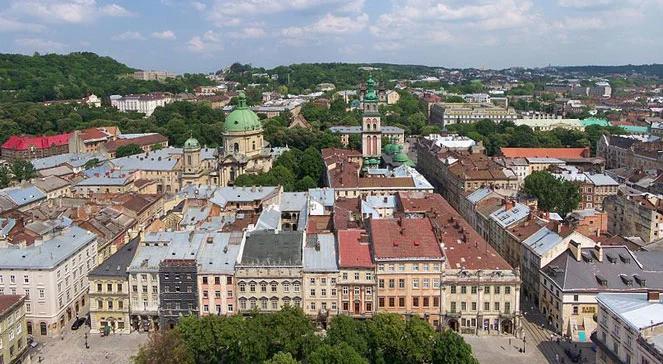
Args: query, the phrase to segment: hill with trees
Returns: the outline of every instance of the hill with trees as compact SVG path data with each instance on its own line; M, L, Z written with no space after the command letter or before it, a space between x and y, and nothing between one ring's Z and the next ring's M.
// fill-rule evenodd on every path
M0 102L15 101L42 101L81 98L92 93L103 97L113 94L119 94L142 93L154 91L183 92L199 85L207 85L212 83L204 75L196 74L185 74L163 82L135 80L128 75L136 70L109 57L105 57L89 52L76 52L65 55L53 54L41 55L37 53L31 56L14 54L0 54Z
M395 314L378 314L366 320L356 320L346 316L337 316L332 319L325 335L318 335L310 321L299 308L287 307L276 313L254 313L250 316L218 316L212 315L199 318L194 316L183 317L174 329L151 334L149 342L140 349L133 361L138 364L246 363L366 364L370 363L415 364L420 363L443 364L474 364L478 363L472 355L471 347L458 335L451 331L435 332L428 323L415 316L407 319Z

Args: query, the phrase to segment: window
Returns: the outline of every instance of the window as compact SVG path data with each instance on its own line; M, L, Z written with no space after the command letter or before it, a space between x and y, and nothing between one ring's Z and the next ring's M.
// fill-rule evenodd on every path
M412 288L419 288L419 279L415 278L416 279L412 279Z
M495 286L494 289L494 293L496 294L500 294L500 286Z
M202 283L204 284L208 284L208 278L207 276L203 276L202 279ZM205 311L207 311L206 309Z
M471 305L471 309L472 311L476 311L477 309L477 302L472 302Z
M118 301L118 309L123 309L124 307L123 308L124 304L123 306L124 301L123 300L119 300L121 301Z
M456 292L456 287L455 285L451 285L450 288L450 290L451 294L455 294Z
M325 289L321 289L321 295L322 297L326 297L327 293L326 295L327 290Z
M574 305L573 308L573 315L578 315L579 310L578 306Z
M346 286L345 285L342 289L343 296L344 295L348 295L349 291L349 288Z
M578 296L577 294L573 296L573 300L576 302L577 302L579 297Z
M204 290L203 293L203 298L206 299L208 298L208 290Z
M345 280L349 279L348 278L348 273L343 272L345 273L342 274L342 278Z
M424 289L426 288L430 288L430 280L428 278L424 278L422 284Z
M354 278L355 280L359 280L360 278L360 273L356 272L355 274L354 272Z
M505 302L505 312L507 313L511 313L510 306L510 302Z
M240 292L245 292L246 290L246 284L243 282L242 281L239 285Z
M39 298L41 299L45 298L45 289L40 288L38 291L39 293Z
M296 281L296 282L293 283L294 291L295 292L299 292L300 290L300 283Z
M226 280L227 281L226 283L227 285L231 285L233 282L233 278L230 276L228 276Z
M384 280L382 279L380 279L379 278L378 283L379 288L384 288Z
M315 297L316 295L316 291L315 289L311 289L310 292L310 296Z
M399 307L405 307L405 297L399 297Z
M463 311L463 312L467 310L467 306L466 302L461 302L461 311Z
M314 278L310 278L310 283L311 285L315 285L316 283L316 279Z
M500 309L500 302L494 302L494 309L495 311L499 311Z
M113 301L110 301L109 299L108 304L108 309L113 309Z
M471 286L471 294L476 294L477 292L477 286Z
M123 285L120 283L118 283L117 286L117 292L121 292L119 293L123 292Z
M450 311L453 313L457 312L456 311L456 302L451 302L450 307Z
M485 311L489 311L490 309L490 303L488 302L484 302L484 309Z
M11 284L15 284L16 283L15 280L16 280L14 275L10 275L10 282Z
M467 292L467 287L465 286L461 286L461 294L466 294Z
M267 290L267 283L265 282L261 282L260 284L261 288L261 292L266 292Z
M372 272L366 272L366 280L372 280Z
M24 275L24 282L25 284L29 284L29 277L28 275Z
M423 306L425 307L429 307L429 297L425 296L427 297L423 297Z
M405 279L399 279L399 288L405 288Z
M413 307L419 307L419 297L412 297L412 303Z
M256 288L256 284L253 282L252 282L249 284L250 288L250 292L255 292Z
M504 290L507 295L511 293L511 288L510 286L506 286Z
M221 291L216 290L215 293L215 297L216 299L220 299L221 297Z
M393 297L389 297L389 307L395 307L395 298Z
M379 307L384 307L385 305L385 301L384 297L379 297L378 301ZM348 311L347 303L344 303L344 310Z
M284 282L283 283L283 288L284 292L289 292L290 287L290 283L286 281Z
M320 278L321 284L322 285L326 285L327 283L327 282L326 278Z
M99 283L97 285L97 292L101 292L102 290L102 285L103 284Z
M440 288L440 280L436 278L437 279L433 279L433 288Z
M438 296L434 296L433 299L433 306L435 307L439 307L440 303L440 298Z
M107 283L107 292L111 292L113 291L112 287L113 285L109 283L108 285Z
M354 287L354 293L355 297L359 296L360 294L360 288L358 287Z
M395 280L393 279L389 279L389 288L395 288Z
M484 288L484 292L485 294L489 294L490 292L490 286L485 286Z

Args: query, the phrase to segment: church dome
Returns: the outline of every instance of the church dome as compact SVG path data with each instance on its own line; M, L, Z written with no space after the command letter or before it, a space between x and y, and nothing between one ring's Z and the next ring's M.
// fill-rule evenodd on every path
M367 85L367 89L366 93L364 97L364 101L377 101L378 97L377 93L375 89L375 82L372 78L370 75L366 83Z
M184 144L183 148L186 149L199 149L200 147L198 140L192 137L191 137L185 141Z
M394 161L400 163L406 163L410 161L406 153L399 151L394 157Z
M234 110L226 117L224 125L224 132L243 132L257 130L263 128L259 118L256 113L249 109L246 103L246 96L241 90L238 97L238 103Z
M385 145L383 149L383 152L389 155L392 155L398 153L400 150L397 145L390 143L386 145Z

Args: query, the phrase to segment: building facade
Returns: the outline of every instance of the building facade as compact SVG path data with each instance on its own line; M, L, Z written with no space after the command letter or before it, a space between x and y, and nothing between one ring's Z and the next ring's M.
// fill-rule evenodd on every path
M197 263L195 259L163 259L159 265L159 311L160 327L167 329L173 329L182 316L198 315L198 306Z
M0 363L22 363L27 353L28 345L27 338L28 334L25 329L26 325L25 297L20 295L0 295Z

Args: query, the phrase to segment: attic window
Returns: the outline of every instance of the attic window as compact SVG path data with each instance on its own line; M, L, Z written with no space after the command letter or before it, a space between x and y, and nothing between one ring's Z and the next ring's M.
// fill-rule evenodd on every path
M620 274L620 277L622 281L623 281L626 286L632 286L633 282L633 279L628 276L624 274Z
M638 284L642 287L645 287L646 285L646 280L645 278L640 276L636 274L634 274L633 277Z
M617 259L613 254L607 253L606 256L609 262L615 264L617 261Z
M599 275L596 275L596 279L598 283L602 286L607 287L608 283L607 279Z
M592 255L588 252L583 252L582 254L582 258L588 263L593 261L593 259Z
M630 263L631 261L630 257L624 254L621 254L620 252L619 256L622 262L625 263Z

